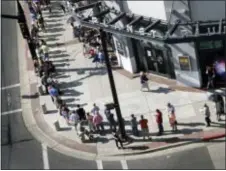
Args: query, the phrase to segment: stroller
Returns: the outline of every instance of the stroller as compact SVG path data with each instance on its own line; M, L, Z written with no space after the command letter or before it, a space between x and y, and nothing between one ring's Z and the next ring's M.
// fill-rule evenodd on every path
M93 134L89 131L83 126L84 122L85 121L82 121L77 124L77 128L78 132L77 133L80 138L81 138L82 142L85 140L85 136L88 137L89 140L94 140L94 138Z

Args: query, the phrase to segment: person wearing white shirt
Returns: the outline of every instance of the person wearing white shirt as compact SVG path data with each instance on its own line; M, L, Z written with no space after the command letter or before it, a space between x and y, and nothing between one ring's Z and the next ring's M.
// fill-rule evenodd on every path
M44 55L44 60L48 60L49 58L49 49L47 45L43 44L41 47L41 49Z
M177 123L178 125L176 118L175 111L175 107L170 103L167 104L168 112L169 122L172 128L172 132L177 131Z
M95 114L95 113L100 111L100 109L94 102L93 106L93 110L92 108L91 113Z
M75 126L75 129L77 133L77 126L80 120L79 119L79 115L75 112L77 111L72 111L71 115L69 117L69 122L70 124Z

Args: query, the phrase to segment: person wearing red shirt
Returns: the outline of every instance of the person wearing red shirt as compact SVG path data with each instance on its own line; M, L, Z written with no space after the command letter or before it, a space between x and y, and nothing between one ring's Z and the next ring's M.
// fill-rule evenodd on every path
M158 135L162 135L164 131L164 129L162 123L163 123L162 112L158 109L156 109L156 114L157 112L156 117L156 121L158 125L158 129L159 129Z
M96 54L94 49L93 48L89 50L90 57L93 58Z
M143 118L145 117L142 115L141 116L141 120L139 121L139 125L140 124L143 136L143 138L144 140L146 136L149 140L150 139L149 132L148 124L148 120Z

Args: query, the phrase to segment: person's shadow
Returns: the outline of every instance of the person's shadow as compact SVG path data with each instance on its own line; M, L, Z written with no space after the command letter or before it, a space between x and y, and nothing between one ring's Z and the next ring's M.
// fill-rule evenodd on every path
M167 94L173 91L176 91L174 90L169 88L159 87L158 89L154 90L150 90L147 92L158 93L162 93Z

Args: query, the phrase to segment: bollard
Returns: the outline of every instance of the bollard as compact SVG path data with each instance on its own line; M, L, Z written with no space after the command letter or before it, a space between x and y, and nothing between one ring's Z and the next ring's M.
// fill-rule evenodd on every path
M37 88L39 95L44 95L44 93L43 88L41 84L37 85Z
M58 131L60 131L60 126L59 121L55 121L57 122L54 122L55 129Z
M42 112L43 114L47 114L47 110L46 105L45 103L41 105Z

